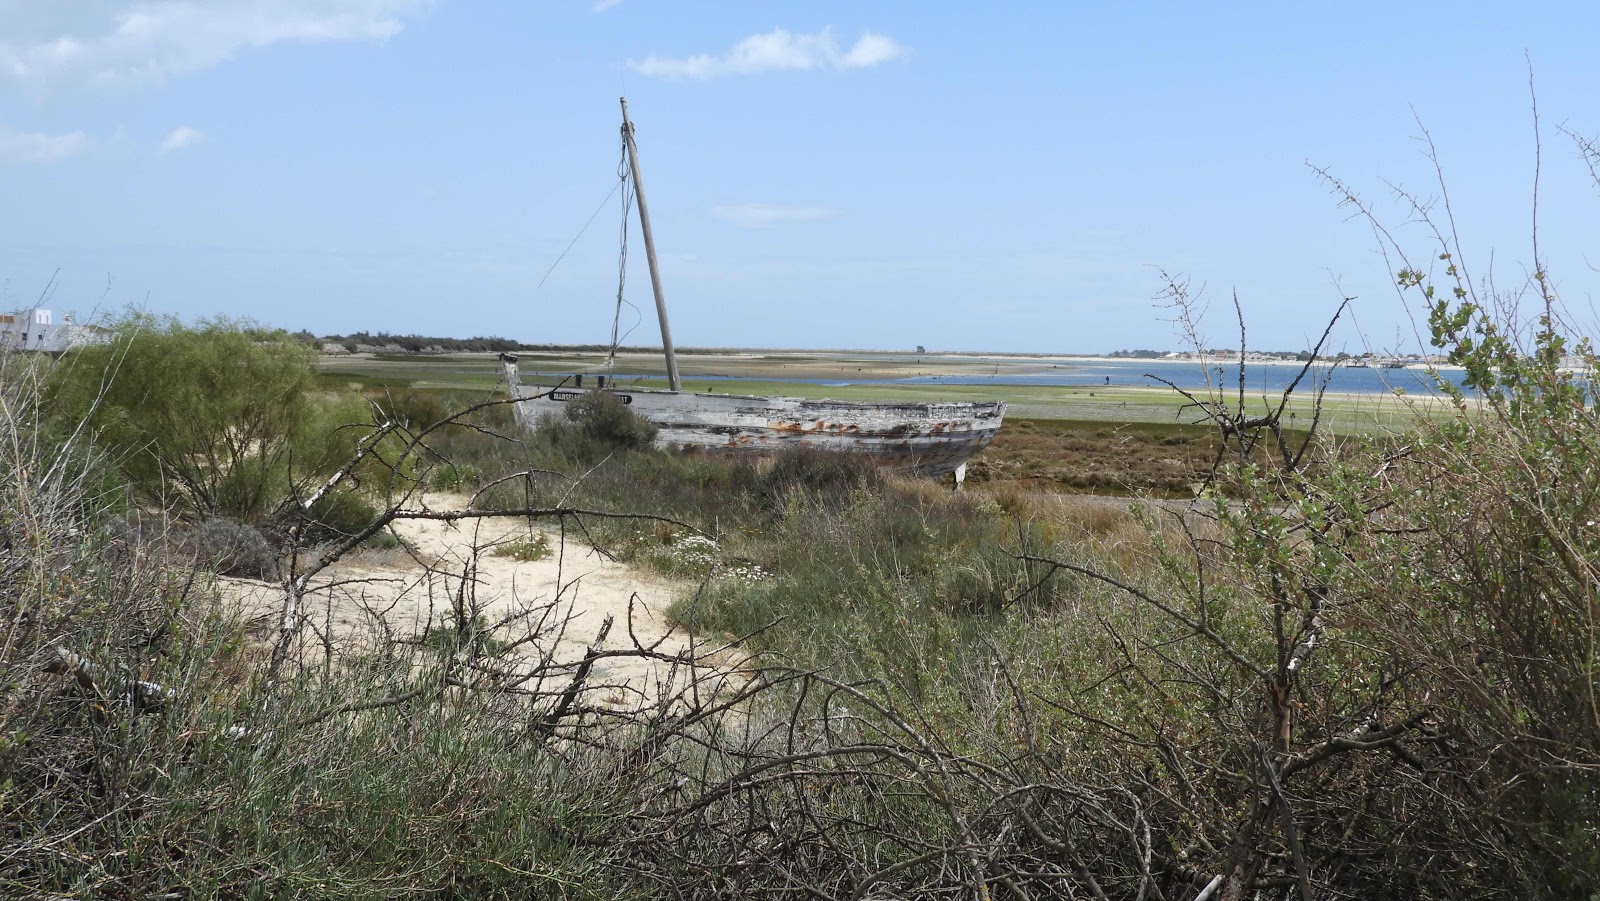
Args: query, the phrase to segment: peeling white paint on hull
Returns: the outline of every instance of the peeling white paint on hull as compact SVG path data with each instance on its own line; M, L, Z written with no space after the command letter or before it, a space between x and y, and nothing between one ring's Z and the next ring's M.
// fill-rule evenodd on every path
M520 424L532 430L543 415L564 415L565 405L592 390L602 390L618 398L637 414L659 426L658 446L720 452L771 453L796 446L870 455L889 467L931 476L952 473L988 444L1000 428L1005 409L1004 403L870 403L722 394L698 394L636 388L537 387L521 385L514 362L506 361L506 375Z

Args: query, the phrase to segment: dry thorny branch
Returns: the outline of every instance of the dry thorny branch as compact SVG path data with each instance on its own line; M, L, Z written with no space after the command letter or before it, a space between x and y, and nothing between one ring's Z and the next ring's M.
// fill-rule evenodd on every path
M1068 701L1049 702L1115 744L1155 748L1185 788L1188 804L1169 795L1156 806L1194 820L1188 863L1168 860L1167 876L1184 869L1201 897L1238 901L1271 884L1292 883L1304 899L1318 896L1316 865L1327 867L1326 858L1308 860L1303 838L1321 794L1339 782L1345 754L1380 753L1419 771L1425 765L1404 741L1427 729L1429 712L1425 706L1386 720L1393 712L1381 689L1365 706L1371 715L1352 719L1348 710L1329 706L1313 659L1327 639L1333 589L1316 565L1318 554L1338 554L1346 512L1306 475L1307 468L1331 463L1327 446L1319 444L1323 395L1332 367L1313 377L1311 421L1292 430L1284 418L1292 397L1323 358L1324 347L1350 299L1342 300L1307 360L1277 399L1258 413L1249 411L1245 388L1246 330L1236 295L1233 304L1240 323L1237 391L1214 379L1199 332L1200 309L1186 281L1162 272L1177 324L1201 355L1206 387L1196 393L1157 376L1217 431L1218 451L1204 484L1209 496L1173 514L1187 547L1173 551L1162 571L1183 575L1155 582L1120 576L1096 564L1023 554L1021 560L1045 567L1043 579L1058 571L1084 576L1160 614L1175 628L1174 638L1159 642L1144 628L1126 634L1112 621L1103 624L1125 662L1109 679L1132 679L1163 694L1193 692L1210 703L1226 728L1224 744L1197 754L1153 719L1136 728L1116 725ZM1230 609L1251 596L1259 596L1265 614L1243 630ZM1214 663L1201 667L1175 643L1188 640L1208 649ZM1189 807L1220 792L1242 799L1238 806ZM1347 502L1350 516L1363 517L1381 512L1368 498ZM1160 782L1140 779L1148 793L1167 794Z

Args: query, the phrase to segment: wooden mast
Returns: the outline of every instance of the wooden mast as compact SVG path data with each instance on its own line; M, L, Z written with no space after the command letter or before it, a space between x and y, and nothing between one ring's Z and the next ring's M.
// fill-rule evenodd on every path
M659 322L670 390L676 392L682 389L668 319L653 237L640 175L640 166L631 123L628 118L626 99L620 98L623 118L622 132L628 154L641 227Z

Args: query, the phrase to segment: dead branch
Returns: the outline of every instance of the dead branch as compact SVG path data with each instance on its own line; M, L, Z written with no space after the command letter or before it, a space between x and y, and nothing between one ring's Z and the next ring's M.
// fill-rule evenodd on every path
M159 684L115 673L79 654L60 645L52 645L46 651L48 658L43 666L45 672L72 677L81 689L99 698L129 700L136 711L147 713L160 712L170 699L170 691Z

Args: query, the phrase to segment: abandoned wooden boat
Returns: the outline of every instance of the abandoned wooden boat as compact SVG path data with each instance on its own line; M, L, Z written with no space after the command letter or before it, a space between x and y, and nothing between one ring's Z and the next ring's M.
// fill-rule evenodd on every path
M886 403L682 392L644 193L640 184L637 151L625 99L622 103L622 140L644 239L666 362L668 389L624 387L600 374L586 387L583 375L575 375L556 386L522 385L515 356L502 355L507 383L520 425L532 430L545 415L564 413L565 405L591 391L606 391L659 428L657 444L668 448L741 453L769 453L800 447L864 454L889 467L928 476L953 474L958 485L964 478L966 461L989 444L1001 426L1006 405L998 402Z
M589 391L606 391L658 427L657 444L674 449L770 453L789 448L804 447L864 454L890 467L932 476L955 473L959 481L967 460L988 445L1000 427L1004 412L1004 403L862 403L833 400L699 393L620 386L603 382L586 387L579 376L560 388L521 385L515 357L502 355L512 395L523 400L515 406L519 421L525 428L534 429L542 416L563 413L565 405Z

